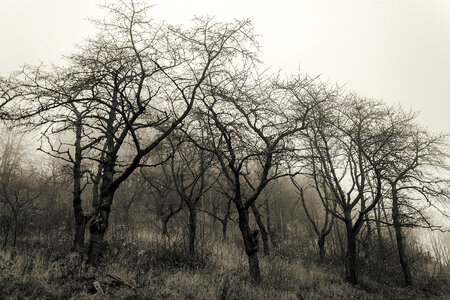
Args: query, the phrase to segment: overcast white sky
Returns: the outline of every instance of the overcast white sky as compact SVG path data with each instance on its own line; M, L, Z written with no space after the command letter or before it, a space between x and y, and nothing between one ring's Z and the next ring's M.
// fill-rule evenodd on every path
M205 15L216 16L220 19L249 18L253 20L262 48L264 62L276 70L280 68L285 72L295 73L299 70L314 75L321 74L324 79L346 85L346 89L357 92L361 95L384 100L388 103L400 103L403 107L421 112L420 121L432 130L450 132L450 122L448 116L450 110L450 0L282 0L274 1L234 0L222 1L190 0L153 0L154 5L153 14L158 19L166 19L170 22L182 23L188 21L195 15ZM41 61L58 63L62 55L71 53L74 45L93 32L93 26L86 20L90 16L99 16L99 10L95 5L106 0L0 0L0 74L5 74L25 63L37 64Z

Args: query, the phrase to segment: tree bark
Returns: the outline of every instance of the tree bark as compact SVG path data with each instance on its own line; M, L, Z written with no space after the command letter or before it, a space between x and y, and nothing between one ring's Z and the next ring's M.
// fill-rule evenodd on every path
M406 257L405 251L405 247L403 241L404 239L401 228L401 223L399 217L399 212L398 193L395 184L391 184L392 192L392 215L395 233L396 235L396 239L399 258L406 285L408 286L412 285L412 277L408 261Z
M262 218L257 208L255 203L254 202L251 206L255 219L261 233L261 237L263 242L263 250L265 255L269 255L269 254L268 233L262 221Z
M253 281L259 283L261 280L261 276L260 272L258 254L257 256L258 248L258 237L257 239L258 232L257 230L253 231L250 229L249 222L249 215L248 208L240 207L239 209L238 207L239 226L243 239L244 243L245 251L248 257L249 267L250 276Z

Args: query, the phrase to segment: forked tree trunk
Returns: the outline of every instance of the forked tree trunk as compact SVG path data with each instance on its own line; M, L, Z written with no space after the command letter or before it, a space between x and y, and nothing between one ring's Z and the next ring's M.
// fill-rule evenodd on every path
M394 183L392 186L392 201L393 199L392 208L392 215L395 233L396 235L396 239L399 258L406 285L408 286L412 285L412 277L407 258L405 252L405 247L403 241L404 239L401 228L401 223L399 219L399 210L398 195L397 190Z
M255 282L259 283L261 280L261 276L260 272L258 254L257 256L258 248L258 237L257 239L258 231L251 231L249 224L249 212L247 208L238 208L239 226L243 239L244 243L245 251L248 257L249 267L249 271L251 279Z
M262 218L257 208L255 203L254 202L251 206L255 219L261 233L261 237L263 242L263 250L265 255L269 255L269 247L268 240L269 242L268 233L262 221Z

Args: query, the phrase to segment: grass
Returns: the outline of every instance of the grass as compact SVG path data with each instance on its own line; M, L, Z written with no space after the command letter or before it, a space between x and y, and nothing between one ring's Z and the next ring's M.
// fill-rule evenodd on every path
M184 245L180 242L150 233L132 237L132 241L123 239L110 241L102 264L96 269L83 263L83 257L69 251L68 243L61 240L57 246L40 241L34 241L12 248L7 248L0 252L0 298L11 299L196 299L370 299L448 299L450 295L445 289L446 281L450 276L447 268L438 279L434 279L434 288L428 291L422 286L429 278L425 272L419 276L420 283L413 288L409 288L377 282L363 275L358 286L352 286L342 280L342 266L333 262L319 264L303 253L297 251L295 245L283 245L276 249L267 257L261 256L260 263L263 281L256 285L247 277L247 259L238 246L232 243L213 242L203 245L199 255L193 258L186 254ZM104 294L100 294L94 287L93 282L99 282Z

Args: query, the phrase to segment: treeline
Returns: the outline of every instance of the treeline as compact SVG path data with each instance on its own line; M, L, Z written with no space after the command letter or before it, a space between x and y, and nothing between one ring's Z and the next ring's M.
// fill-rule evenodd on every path
M124 225L129 234L152 219L164 235L171 235L171 222L177 220L179 228L186 228L188 254L195 257L199 238L199 222L211 232L220 232L226 241L230 227L238 229L242 246L248 258L249 274L255 282L261 281L259 260L261 239L263 254L268 255L272 247L282 247L289 240L296 239L302 244L315 239L320 260L325 260L330 239L334 248L327 253L344 263L346 281L357 284L359 263L364 255L369 262L381 267L375 272L380 276L394 245L406 285L413 283L405 233L411 227L436 228L427 217L428 210L433 208L445 214L449 198L446 136L432 133L419 125L414 113L353 94L304 74L285 76L267 74L258 56L258 44L250 21L219 22L210 18L196 18L190 26L172 26L149 18L150 9L141 3L124 1L107 7L108 16L97 24L100 32L86 42L60 66L26 66L0 81L0 114L6 126L23 128L40 136L40 151L52 158L47 162L26 160L17 130L3 137L1 160L1 223L3 246L16 244L17 237L32 229L69 227L75 251L84 251L87 243L87 261L94 266L98 264L106 247L105 234L117 225ZM211 222L199 221L199 215L206 217Z

